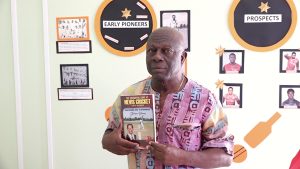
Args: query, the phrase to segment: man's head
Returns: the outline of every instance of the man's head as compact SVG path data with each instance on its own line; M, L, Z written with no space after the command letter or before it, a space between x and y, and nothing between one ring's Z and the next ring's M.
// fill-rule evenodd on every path
M146 57L147 71L151 74L153 78L161 80L166 80L170 79L183 73L182 67L187 55L185 51L184 44L184 39L181 33L175 29L167 27L164 27L154 30L149 37L147 42L146 53Z
M173 14L172 17L173 20L176 20L176 15Z
M236 60L236 55L234 53L230 53L229 57L230 63L234 64Z
M296 52L292 52L292 58L296 58Z
M228 92L230 95L233 94L233 87L228 87Z
M295 93L293 89L291 89L291 88L287 90L288 98L290 99L294 99L294 93Z
M129 134L133 134L133 126L130 122L130 124L127 124L127 130Z

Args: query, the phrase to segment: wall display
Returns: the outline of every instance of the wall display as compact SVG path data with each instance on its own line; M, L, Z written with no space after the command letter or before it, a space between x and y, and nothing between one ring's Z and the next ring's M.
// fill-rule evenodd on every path
M171 27L176 29L180 32L181 32L184 37L185 41L185 47L186 51L190 51L190 10L174 10L170 11L160 11L160 26L163 27Z
M220 64L219 69L220 73L227 73L225 74L232 73L244 73L244 50L224 50L220 58Z
M147 0L134 1L130 0L104 0L98 9L95 19L95 31L98 39L103 46L109 51L114 54L121 56L132 56L142 52L145 48L147 39L150 34L157 26L155 13L151 6Z
M242 108L242 84L236 83L225 83L224 82L222 90L220 87L220 101L222 104L224 108Z
M299 66L300 50L298 49L280 49L280 72L283 73L300 73Z
M91 53L92 51L91 42L90 40L88 41L81 41L77 42L71 41L57 41L56 43L56 47L57 53Z
M61 86L62 88L75 87L89 87L89 79L88 64L61 64L60 67L61 82Z
M290 38L294 31L296 26L297 20L297 14L295 6L293 0L267 0L269 1L254 0L250 1L246 0L234 0L230 9L229 18L229 25L231 33L236 41L245 48L256 51L270 51L278 48L284 44Z
M58 41L74 41L89 40L89 24L88 17L86 16L82 16L78 17L58 17L56 18L57 38Z
M290 108L295 109L300 108L300 85L280 85L279 88L279 108L284 108L288 109Z
M58 100L93 100L93 89L91 88L59 88L57 89L58 93Z

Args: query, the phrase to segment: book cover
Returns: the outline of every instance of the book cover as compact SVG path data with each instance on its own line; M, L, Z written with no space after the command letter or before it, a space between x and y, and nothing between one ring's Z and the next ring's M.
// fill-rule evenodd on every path
M144 95L139 95L121 96L121 107L123 119L123 134L124 138L130 141L139 143L140 147L142 148L148 145L148 141L155 141L156 137L155 118L154 94L142 94Z

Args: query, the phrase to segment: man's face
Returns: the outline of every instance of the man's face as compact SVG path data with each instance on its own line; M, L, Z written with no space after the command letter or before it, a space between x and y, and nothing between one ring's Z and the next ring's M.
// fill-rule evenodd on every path
M289 99L293 99L294 97L294 92L290 91L289 93L288 91L288 97Z
M235 55L230 55L229 57L230 63L235 63L236 57Z
M233 89L232 88L228 88L228 92L230 95L233 94Z
M182 55L184 51L180 43L177 39L173 37L172 33L168 32L160 32L155 34L154 34L148 42L147 44L146 55L147 70L152 76L154 78L165 80L172 78L173 76L178 74L181 70L182 66Z
M132 125L128 125L127 129L129 134L133 134L133 129Z
M296 59L296 54L294 52L292 55L293 60L295 57Z

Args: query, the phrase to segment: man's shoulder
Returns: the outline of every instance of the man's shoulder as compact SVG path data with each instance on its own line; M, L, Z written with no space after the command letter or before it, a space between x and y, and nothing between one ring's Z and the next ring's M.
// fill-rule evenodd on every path
M133 84L129 86L121 92L121 95L131 95L142 94L144 89L148 82L149 83L151 82L150 78L151 79L149 76L148 78L144 79Z
M202 85L196 81L195 81L191 79L189 79L189 81L191 88L197 89L196 88L201 90L202 93L211 93L211 92L207 87Z

